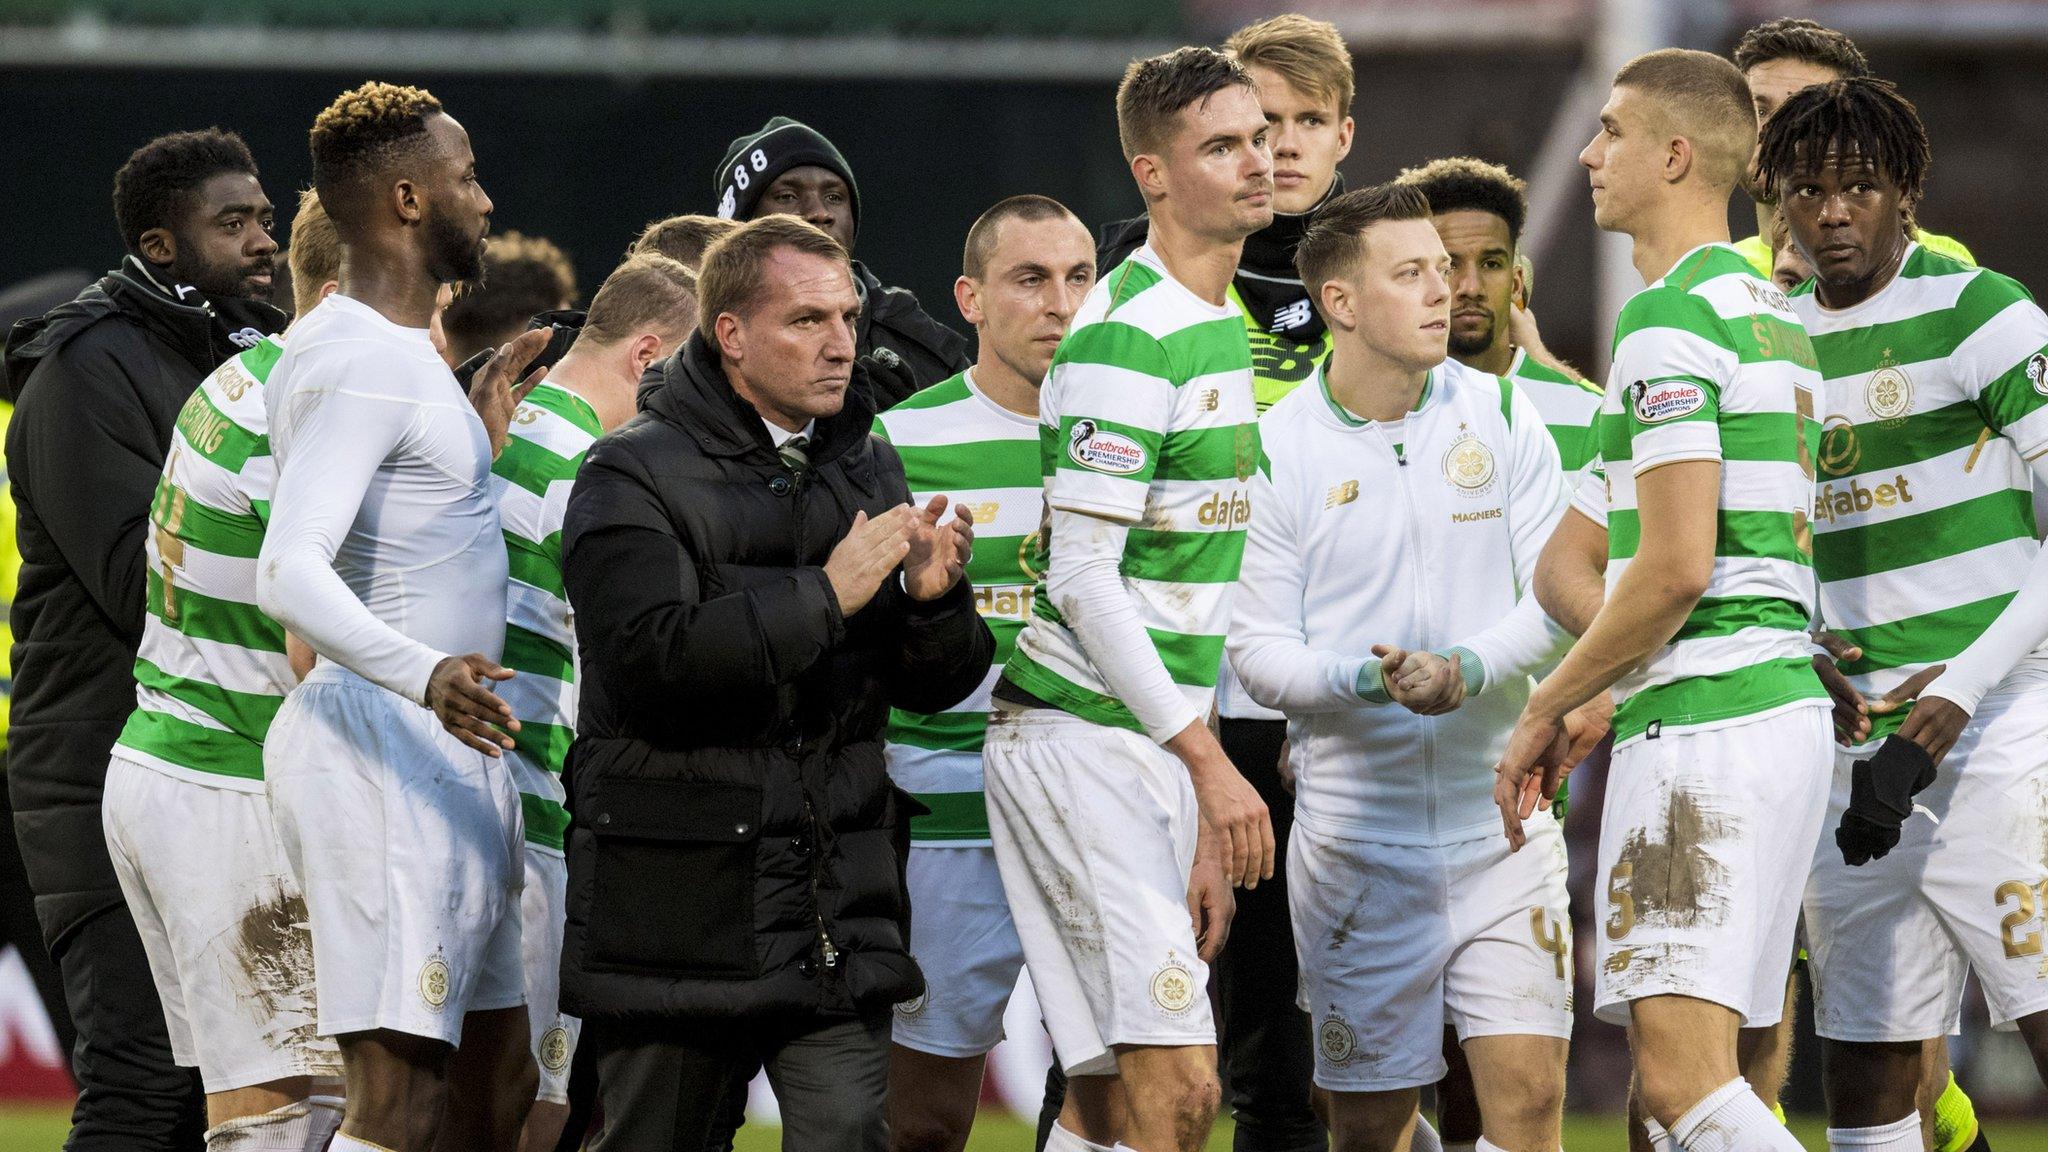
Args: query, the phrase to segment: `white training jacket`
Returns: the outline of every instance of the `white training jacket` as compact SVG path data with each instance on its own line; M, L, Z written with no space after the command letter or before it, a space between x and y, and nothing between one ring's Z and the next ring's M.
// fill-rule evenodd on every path
M1568 500L1555 445L1536 409L1509 381L1448 360L1431 373L1422 400L1398 428L1358 420L1332 403L1320 370L1260 419L1265 468L1252 482L1253 516L1227 649L1230 664L1255 701L1287 714L1298 821L1322 835L1394 844L1433 845L1499 834L1493 768L1529 695L1529 676L1561 658L1572 638L1544 615L1531 590L1537 558ZM1429 719L1361 695L1360 678L1376 642L1443 653L1463 648L1468 695L1459 711ZM1376 682L1363 686L1381 701Z

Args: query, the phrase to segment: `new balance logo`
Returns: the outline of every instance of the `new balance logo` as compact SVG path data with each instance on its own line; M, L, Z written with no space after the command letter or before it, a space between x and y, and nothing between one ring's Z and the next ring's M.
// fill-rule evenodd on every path
M1215 411L1219 408L1220 400L1220 392L1216 389L1204 389L1199 396L1201 409L1205 411Z
M1328 509L1355 501L1358 495L1358 482L1354 480L1348 480L1329 488L1324 507Z
M1276 331L1288 331L1308 324L1312 317L1312 306L1308 298L1302 298L1284 307L1275 312L1272 328Z

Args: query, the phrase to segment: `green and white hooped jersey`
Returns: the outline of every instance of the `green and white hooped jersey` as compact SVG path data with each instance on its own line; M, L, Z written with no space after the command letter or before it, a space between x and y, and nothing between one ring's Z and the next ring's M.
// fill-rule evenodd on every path
M1818 487L1813 498L1814 544L1823 620L1830 629L1863 649L1863 658L1843 668L1860 691L1879 696L1929 665L1954 658L1989 626L2014 595L2038 551L2028 459L2048 450L2048 318L2017 281L1913 244L1895 280L1861 304L1835 312L1822 307L1809 280L1791 298L1812 339L1823 379ZM2048 681L2048 652L2036 649L2014 671L2020 678ZM1903 723L1905 713L1873 718L1873 740Z
M522 725L506 755L521 797L527 844L561 854L567 821L560 775L572 738L577 705L574 617L563 587L561 529L573 480L587 452L604 430L591 406L571 392L544 379L520 404L510 424L508 441L492 467L491 480L508 556L507 624L503 663L517 675L494 686Z
M296 683L286 655L285 630L257 607L256 566L276 482L262 385L284 350L280 337L270 336L216 368L189 397L176 421L162 477L152 501L145 547L148 570L145 628L136 660L137 704L117 740L114 755L197 783L247 792L263 791L263 742L282 700Z
M1530 357L1525 349L1518 347L1505 374L1535 406L1556 445L1564 474L1575 477L1599 453L1596 426L1603 399L1603 392L1590 382L1572 378Z
M1032 610L1038 573L1031 565L1044 512L1037 419L1007 410L979 390L967 371L920 391L876 418L874 433L893 445L900 455L913 501L921 506L939 493L973 511L976 542L965 576L973 587L975 606L995 637L994 659L979 689L948 710L933 715L892 709L885 734L888 769L898 786L914 794L931 812L911 821L912 841L961 847L986 846L991 842L985 801L981 755L994 686Z
M1600 426L1609 501L1609 595L1636 553L1642 534L1634 484L1637 473L1675 461L1716 460L1722 464L1714 567L1706 592L1670 641L1618 682L1614 730L1618 743L1672 729L1724 727L1825 696L1808 654L1815 593L1807 513L1813 492L1812 452L1820 440L1812 405L1820 383L1808 337L1785 295L1760 277L1731 245L1705 244L1681 257L1668 274L1630 299L1617 322L1613 360Z
M1247 486L1260 458L1250 355L1243 316L1234 305L1210 305L1170 277L1148 244L1097 282L1060 345L1041 395L1040 456L1047 507L1130 524L1119 571L1165 669L1196 714L1207 715L1213 698L1251 509ZM1042 574L1031 617L1005 669L1005 678L1045 702L1091 722L1143 732L1139 719L1110 690L1046 594ZM1060 562L1058 554L1048 554L1043 571Z

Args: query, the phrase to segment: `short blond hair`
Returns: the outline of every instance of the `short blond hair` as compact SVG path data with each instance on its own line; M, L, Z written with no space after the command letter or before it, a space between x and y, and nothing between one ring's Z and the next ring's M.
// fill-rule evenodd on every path
M676 344L696 326L696 279L684 264L658 253L648 252L631 256L606 277L593 298L578 340L588 339L599 345L608 345L650 330L662 336L665 344Z
M1339 116L1347 115L1353 101L1355 80L1351 53L1333 24L1292 12L1258 22L1234 32L1224 45L1224 51L1245 65L1271 69L1301 93L1333 105Z
M315 190L309 188L302 192L291 224L286 263L292 281L293 305L296 315L303 316L320 302L322 286L339 278L340 243L338 234Z
M708 247L697 276L700 331L716 345L712 327L721 314L745 315L760 298L764 282L763 265L776 250L786 248L831 259L845 265L850 260L845 249L829 234L799 217L777 214L751 220Z
M736 220L697 214L682 214L668 217L649 224L628 248L627 256L651 253L663 255L693 269L700 268L703 256L712 243L738 229L742 223Z
M1689 140L1708 183L1733 189L1747 170L1757 145L1758 125L1751 90L1743 73L1724 57L1701 51L1666 47L1634 58L1615 75L1614 87L1631 89L1650 97L1660 110L1659 130Z

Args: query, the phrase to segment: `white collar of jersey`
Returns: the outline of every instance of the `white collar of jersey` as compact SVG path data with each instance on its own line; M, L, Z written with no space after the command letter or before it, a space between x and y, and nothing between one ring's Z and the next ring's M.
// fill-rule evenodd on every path
M1329 389L1324 372L1326 361L1313 369L1313 378L1317 391L1325 402L1326 409L1339 425L1348 429L1364 428L1377 422L1358 417L1338 403ZM1407 415L1423 412L1440 393L1446 366L1451 362L1447 361L1429 371L1416 404L1410 412L1394 423L1404 423Z
M1697 254L1709 248L1718 247L1724 248L1742 259L1747 265L1747 257L1743 257L1740 251L1736 249L1731 241L1709 241L1689 249L1674 260L1666 272L1657 278L1657 283L1662 283L1676 269L1683 265Z
M1870 309L1884 299L1903 278L1903 268L1920 245L1918 241L1909 239L1890 280L1880 289L1856 304L1840 309L1832 309L1825 306L1820 299L1817 284L1815 291L1811 294L1814 307L1828 319L1830 325L1841 319L1852 318L1865 309Z
M973 376L972 368L962 371L964 383L970 393L993 412L1011 421L1027 426L1036 428L1039 422L1037 418L1013 411L993 399L980 389Z

